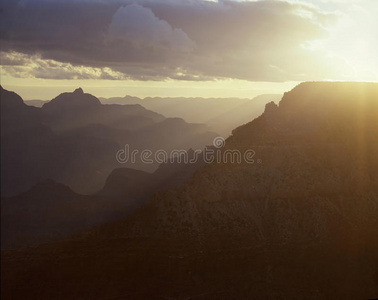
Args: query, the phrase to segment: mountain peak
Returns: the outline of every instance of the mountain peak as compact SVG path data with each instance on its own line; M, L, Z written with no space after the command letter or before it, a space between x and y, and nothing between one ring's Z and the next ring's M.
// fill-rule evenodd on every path
M272 101L268 103L265 106L265 113L270 113L274 112L278 109L278 105L274 102Z
M74 94L84 94L84 92L82 88L80 87L76 89L75 90L73 93Z
M85 109L96 108L102 105L98 98L90 94L84 93L83 89L78 87L74 92L70 93L63 93L58 96L47 103L43 105L43 109L49 110L50 112L55 111L61 112L63 110L70 110L68 111L79 109Z

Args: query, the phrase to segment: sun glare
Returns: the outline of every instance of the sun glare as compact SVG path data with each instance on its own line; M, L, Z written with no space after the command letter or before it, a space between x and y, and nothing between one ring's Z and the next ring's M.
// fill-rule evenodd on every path
M352 19L350 16L341 18L337 25L330 29L330 36L323 47L335 56L344 61L349 69L349 74L344 74L348 80L359 80L378 81L378 52L377 29L374 25L375 20L371 20L366 16L366 12L362 10L356 10Z

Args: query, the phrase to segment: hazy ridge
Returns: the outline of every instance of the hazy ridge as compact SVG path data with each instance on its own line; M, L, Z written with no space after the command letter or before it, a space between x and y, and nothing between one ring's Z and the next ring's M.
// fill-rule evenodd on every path
M254 149L256 153L256 164L213 163L200 168L188 182L181 187L158 193L130 217L96 228L84 235L68 240L19 251L2 252L3 296L21 300L27 295L33 295L39 299L92 299L96 297L115 299L187 298L192 299L272 299L281 298L342 299L373 298L378 294L378 239L377 223L378 207L378 138L378 84L352 83L303 83L284 95L279 105L268 104L263 115L249 123L234 130L222 151L229 149Z

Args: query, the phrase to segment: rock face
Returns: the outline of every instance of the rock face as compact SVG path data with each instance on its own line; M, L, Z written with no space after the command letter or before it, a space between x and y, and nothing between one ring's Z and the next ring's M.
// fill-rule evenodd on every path
M125 219L96 228L87 234L68 240L21 251L2 252L2 295L4 299L25 299L29 294L39 299L154 299L158 298L189 299L368 299L378 297L378 155L378 84L352 83L304 83L285 94L278 107L269 106L262 116L235 130L220 152L221 156L228 150L253 151L253 162L230 163L225 161L204 166L183 186L156 194L133 215Z

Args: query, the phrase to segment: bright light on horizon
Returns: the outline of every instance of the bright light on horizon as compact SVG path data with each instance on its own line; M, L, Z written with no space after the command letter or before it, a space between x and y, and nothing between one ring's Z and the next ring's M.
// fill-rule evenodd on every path
M240 80L236 80L194 81L139 81L89 80L65 80L39 79L25 79L3 78L1 83L4 88L10 90L17 92L24 100L50 100L64 92L71 92L79 87L83 88L86 93L90 93L98 97L123 97L127 95L141 98L150 97L182 97L223 98L248 98L250 99L262 94L282 94L296 86L300 82L284 82L280 83L262 82L252 82Z
M70 91L80 86L86 91L100 97L109 97L130 95L140 97L227 97L252 98L260 94L286 92L302 81L378 81L378 0L337 0L223 1L208 1L194 0L185 6L179 1L165 5L162 0L156 0L159 10L145 2L136 0L133 4L121 6L107 15L105 10L97 11L96 27L89 18L75 25L84 27L73 32L63 18L51 23L52 18L46 20L46 26L39 26L37 20L22 17L30 10L37 9L43 16L46 8L52 14L57 12L54 2L44 2L38 7L30 1L25 1L22 9L14 7L10 15L4 14L6 18L4 32L15 40L3 39L0 51L1 67L1 84L7 89L16 91L26 99L48 100L63 92ZM73 11L81 0L63 4ZM88 2L82 2L94 10L99 8ZM59 38L50 35L52 31L60 32ZM54 30L47 28L50 23Z

